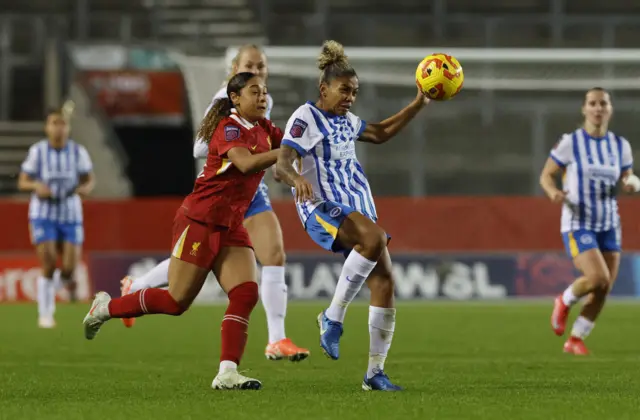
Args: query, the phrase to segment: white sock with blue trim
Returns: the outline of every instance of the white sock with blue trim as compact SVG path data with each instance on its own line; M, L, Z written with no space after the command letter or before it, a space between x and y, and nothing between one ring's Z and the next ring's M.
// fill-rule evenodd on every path
M354 250L352 250L344 263L332 301L325 314L332 321L344 322L347 308L359 291L367 278L377 263L369 260Z

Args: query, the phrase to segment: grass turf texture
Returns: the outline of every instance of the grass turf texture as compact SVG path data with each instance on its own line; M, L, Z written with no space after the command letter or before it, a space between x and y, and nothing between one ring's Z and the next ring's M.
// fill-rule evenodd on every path
M324 303L291 303L287 317L287 332L299 345L310 347L312 357L301 363L267 361L263 354L267 336L263 308L257 307L252 318L249 342L241 370L263 381L263 391L211 391L210 384L217 371L219 351L219 331L224 307L195 307L181 317L153 316L140 319L133 329L125 329L119 320L110 320L93 342L84 340L81 321L89 305L61 305L58 309L56 330L41 330L36 327L35 306L0 305L0 419L250 419L292 418L297 419L506 419L614 419L638 418L640 406L640 305L627 302L610 302L587 344L594 355L584 358L562 354L563 339L555 337L548 326L552 300L546 302L466 303L434 302L400 304L397 319L397 329L386 369L392 379L407 389L401 393L366 393L360 387L368 357L367 305L354 304L348 313L339 362L326 359L319 349L315 318Z

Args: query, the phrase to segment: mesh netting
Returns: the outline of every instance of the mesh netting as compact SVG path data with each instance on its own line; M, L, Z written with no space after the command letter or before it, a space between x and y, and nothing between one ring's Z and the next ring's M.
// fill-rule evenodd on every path
M551 50L503 49L499 50L461 49L445 51L460 60L465 71L465 89L504 90L540 90L559 91L582 90L601 85L613 90L622 89L640 89L640 52L633 50ZM360 79L364 82L392 86L412 86L416 65L432 51L403 48L354 48L346 50L351 63L358 71ZM320 48L267 47L264 52L268 55L271 74L276 74L303 77L318 77L315 61ZM227 57L235 55L235 49L229 49Z

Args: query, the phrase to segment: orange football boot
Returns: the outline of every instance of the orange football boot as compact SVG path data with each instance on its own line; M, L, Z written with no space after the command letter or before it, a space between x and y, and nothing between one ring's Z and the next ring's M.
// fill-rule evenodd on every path
M284 358L294 362L302 361L308 357L310 353L308 349L298 347L288 338L286 338L266 346L265 353L266 358L270 360L280 360Z
M125 276L121 281L121 296L129 295L133 280L134 279L129 276ZM135 318L123 318L121 319L126 328L132 328L135 322Z

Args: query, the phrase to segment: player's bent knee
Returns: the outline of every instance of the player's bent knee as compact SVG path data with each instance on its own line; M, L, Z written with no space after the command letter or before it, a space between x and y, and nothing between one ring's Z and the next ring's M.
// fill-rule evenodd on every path
M286 255L283 249L278 246L273 247L273 249L270 249L264 261L259 262L264 266L278 266L280 267L285 265L286 259Z
M596 273L598 274L593 274L588 277L591 288L597 293L604 293L604 294L608 293L610 286L610 276L606 273Z
M51 264L45 263L42 268L42 272L44 277L47 278L53 278L55 271L56 268L54 264Z
M177 296L172 295L170 290L168 294L170 299L167 299L166 304L162 313L169 315L176 316L180 316L189 309L193 301L193 299L185 297Z
M387 244L387 237L385 232L375 224L374 227L366 231L363 235L361 244L363 251L362 253L369 257L372 261L376 261L379 259Z
M257 304L259 299L258 284L252 281L242 283L235 287L228 292L228 297L231 302L240 304L247 308L253 309Z
M175 316L179 316L186 312L190 307L192 302L190 301L179 301L174 299L175 303L175 305L170 306L172 307L167 308L166 314L168 315Z

